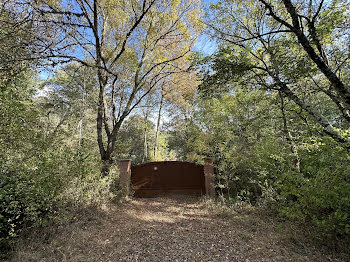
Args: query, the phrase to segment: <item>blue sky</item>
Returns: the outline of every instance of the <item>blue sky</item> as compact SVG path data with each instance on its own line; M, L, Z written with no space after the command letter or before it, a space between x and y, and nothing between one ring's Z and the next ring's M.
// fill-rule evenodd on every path
M209 35L203 34L198 39L194 47L194 50L198 52L202 53L205 55L211 55L217 49L217 45L214 40L210 39Z
M208 35L204 34L199 37L197 42L195 45L194 49L195 51L203 53L205 55L210 55L217 49L217 45ZM203 7L211 3L216 3L219 1L217 0L202 0Z

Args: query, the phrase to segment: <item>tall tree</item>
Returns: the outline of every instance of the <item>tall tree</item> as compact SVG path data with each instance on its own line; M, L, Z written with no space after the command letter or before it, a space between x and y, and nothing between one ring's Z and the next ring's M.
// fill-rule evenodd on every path
M280 92L306 112L322 127L322 132L350 150L350 141L346 134L339 129L346 130L349 126L349 106L348 102L349 80L346 76L348 69L349 50L346 45L349 33L345 25L349 19L344 5L339 0L328 3L308 1L307 5L303 2L251 0L247 3L242 1L221 1L212 6L213 13L209 13L207 22L213 35L222 44L220 52L215 56L214 74L208 74L207 81L216 84L223 84L241 77L242 83L253 83L258 87ZM322 107L331 104L335 108L330 115L324 114ZM323 104L318 103L319 100L328 102ZM214 16L219 19L210 20ZM247 4L251 7L246 8Z
M157 160L158 146L158 140L159 136L161 119L163 106L164 102L164 83L163 81L160 91L160 98L159 107L157 115L156 131L155 136L154 149L153 153L153 157L156 161Z
M193 100L199 84L199 79L197 74L191 69L187 72L177 74L172 78L164 79L164 81L162 82L159 94L160 97L158 113L157 114L157 118L155 142L153 156L157 160L158 142L161 120L163 113L167 106L170 113L169 115L174 118L176 114L183 116L190 107Z
M345 57L337 57L341 60L330 61L329 57L333 55L335 50L334 46L327 50L326 41L321 37L328 36L333 32L333 37L337 37L337 33L343 32L348 30L343 23L349 23L349 17L346 11L349 4L348 0L342 3L339 1L332 1L327 4L324 0L316 1L311 0L306 4L300 1L283 0L283 12L288 14L283 17L281 12L276 13L277 3L270 2L263 0L259 0L267 10L266 15L272 17L278 24L279 30L293 34L297 38L298 42L309 57L327 79L330 83L330 89L336 93L344 106L345 114L349 115L350 105L350 94L349 85L346 84L337 73L349 59L349 50L345 50ZM276 34L277 32L270 31L264 34ZM336 44L337 40L333 38L330 42ZM323 30L322 27L329 27ZM339 25L339 31L336 30ZM346 41L350 39L342 39Z
M46 57L56 63L59 59L62 62L76 61L85 66L95 68L99 91L97 111L97 138L101 159L103 163L102 172L106 176L112 161L112 156L120 127L130 112L138 106L142 99L155 89L161 80L185 69L186 62L191 52L195 39L202 27L199 17L200 9L198 0L184 1L147 0L139 1L130 0L126 1L88 0L74 0L70 1L45 1L33 6L43 15L41 19L43 23L56 25L60 32L61 40L51 50L51 54Z
M38 99L40 103L47 111L47 117L48 132L52 133L58 131L61 126L67 124L76 125L76 131L73 135L78 137L78 145L81 145L84 128L84 124L91 124L86 122L85 123L87 115L91 119L91 114L96 110L96 106L98 99L95 79L87 76L94 73L94 69L90 68L81 67L78 63L74 62L64 66L55 72L54 76L45 81L43 85L45 91L41 91L42 95ZM53 127L48 127L53 124L50 118L57 119L57 120Z
M116 150L115 154L121 158L131 158L133 163L136 164L142 163L150 160L148 152L147 153L147 157L145 157L145 148L153 149L152 148L152 141L154 138L154 124L149 120L145 120L144 116L137 114L135 114L126 119L121 128L120 133L118 137ZM145 145L145 135L147 137L146 144L147 142L146 148Z

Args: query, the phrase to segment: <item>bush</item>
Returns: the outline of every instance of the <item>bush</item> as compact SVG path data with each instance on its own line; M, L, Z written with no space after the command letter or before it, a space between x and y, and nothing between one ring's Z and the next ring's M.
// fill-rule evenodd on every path
M53 120L49 122L46 111L41 107L40 101L35 99L33 90L30 86L31 80L22 75L21 78L13 81L13 87L0 91L0 209L0 256L4 257L13 242L20 233L24 227L41 226L50 221L60 219L70 207L100 203L110 199L114 196L111 186L118 179L118 173L114 172L108 180L100 178L100 164L94 138L86 136L78 143L76 138L72 134L76 129L76 119L71 119L72 123L64 124L57 126L57 116L52 116Z
M97 157L89 156L82 157L81 153L74 152L67 147L41 152L40 160L36 159L33 163L22 162L21 165L16 165L12 162L8 162L8 165L3 165L0 174L0 250L5 251L9 249L13 242L20 233L24 227L42 226L52 221L59 221L68 219L74 216L68 213L75 209L90 205L98 205L106 202L114 198L117 193L117 189L112 186L117 183L118 173L114 170L108 178L101 179L100 168Z
M347 153L344 149L337 148L334 144L324 144L317 147L310 149L303 154L302 174L286 174L279 179L279 187L281 191L281 199L278 207L281 213L289 217L298 219L315 226L324 237L338 238L350 237L350 182L349 178L350 170L349 157ZM295 198L289 198L292 194Z

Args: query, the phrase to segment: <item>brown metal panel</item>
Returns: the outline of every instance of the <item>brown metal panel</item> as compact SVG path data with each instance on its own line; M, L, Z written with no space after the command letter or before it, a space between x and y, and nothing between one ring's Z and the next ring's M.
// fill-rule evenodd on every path
M131 181L132 187L135 192L135 196L144 197L148 197L166 194L196 194L200 195L205 193L205 183L203 166L188 162L174 161L166 161L162 162L151 162L131 167Z

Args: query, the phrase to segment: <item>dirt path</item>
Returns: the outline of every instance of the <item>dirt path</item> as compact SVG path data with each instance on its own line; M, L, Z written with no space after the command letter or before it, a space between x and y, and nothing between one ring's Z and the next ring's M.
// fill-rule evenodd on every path
M293 242L289 237L284 236L283 231L268 215L260 215L254 211L248 211L236 212L231 214L209 210L204 202L194 198L175 197L171 198L132 199L120 205L108 207L102 212L91 216L85 221L80 220L62 228L58 228L55 233L50 236L46 235L39 241L29 239L16 254L12 261L115 261L336 261L321 255L318 251Z

